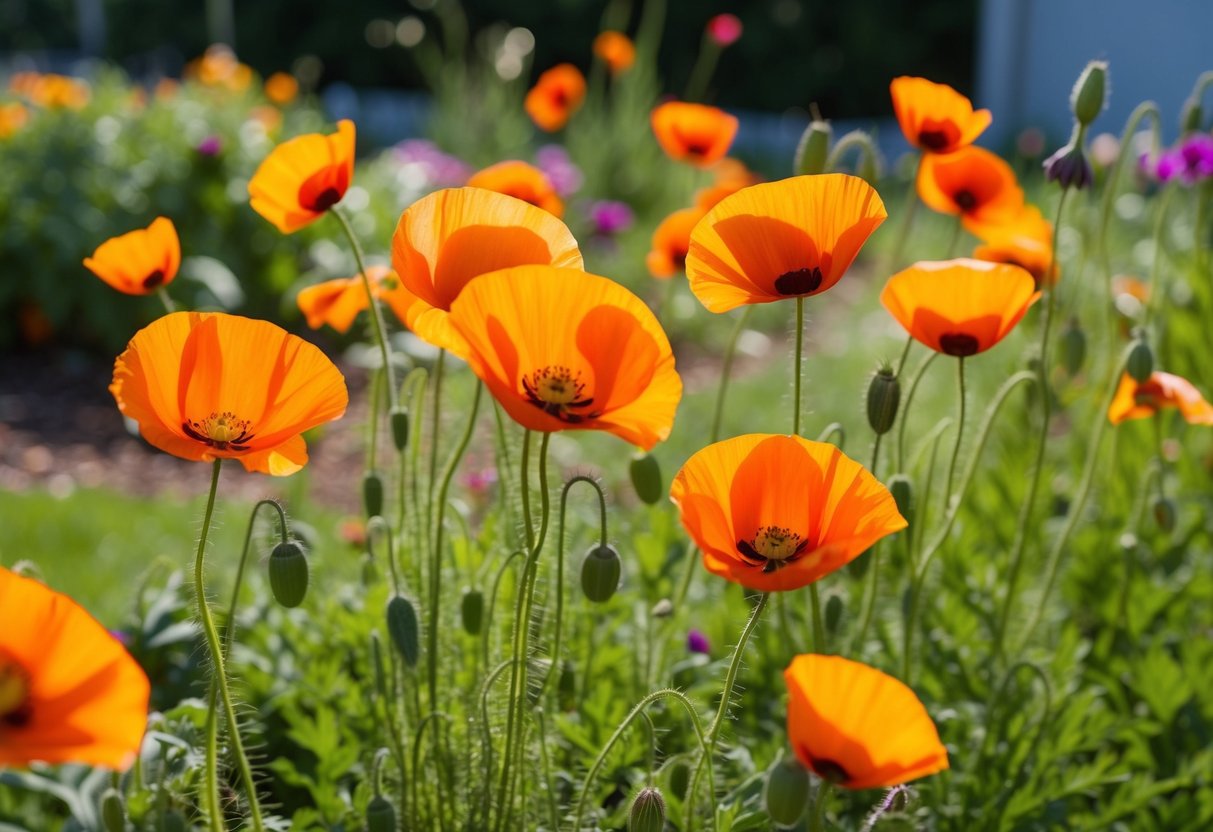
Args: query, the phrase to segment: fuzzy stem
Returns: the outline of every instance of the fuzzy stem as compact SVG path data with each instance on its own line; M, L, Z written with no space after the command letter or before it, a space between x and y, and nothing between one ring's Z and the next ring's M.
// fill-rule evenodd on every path
M332 207L330 212L340 225L350 244L367 298L373 334L378 345L388 387L389 405L394 407L397 400L397 391L386 332L386 326L378 299L373 291L367 271L361 246L348 219L338 207ZM376 414L372 411L372 419L376 418Z
M800 432L802 397L801 391L802 383L803 343L804 329L804 296L796 297L796 323L795 346L793 419L792 436L799 436Z

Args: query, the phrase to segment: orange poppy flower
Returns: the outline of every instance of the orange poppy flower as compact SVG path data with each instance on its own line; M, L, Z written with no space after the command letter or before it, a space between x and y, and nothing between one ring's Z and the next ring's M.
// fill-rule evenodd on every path
M920 700L908 686L875 668L836 655L797 655L783 673L789 692L787 734L798 760L825 780L851 790L894 786L947 769L950 762L935 725Z
M467 362L510 416L527 429L546 432L566 430L604 430L648 450L669 435L682 389L669 342L656 317L643 301L612 280L573 269L542 265L524 265L481 276L469 283L451 305L449 321L468 344Z
M174 225L168 218L158 217L145 229L138 229L108 240L96 249L92 256L84 259L83 265L117 291L132 295L145 295L171 283L177 273L181 258L179 239Z
M635 47L632 41L625 35L617 31L604 31L597 36L593 43L593 53L606 64L612 75L618 75L631 67L635 60Z
M691 456L671 484L670 498L678 505L682 524L701 551L707 571L749 588L762 591L789 591L808 585L852 561L881 538L907 527L888 489L835 446L787 435L749 434L712 444Z
M1019 266L961 258L947 261L920 262L892 276L881 293L881 300L885 307L915 340L938 352L959 357L966 357L988 350L1004 338L1016 325L1039 295L1031 275Z
M89 764L121 770L131 765L140 748L147 721L150 686L146 675L115 637L70 598L0 566L0 767L24 766L32 762Z
M646 257L646 264L651 275L656 278L670 278L684 270L692 231L696 225L706 214L705 210L695 207L676 211L667 216L657 227L652 238L652 249Z
M26 107L17 101L12 103L0 104L0 139L5 139L17 133L28 121L28 111Z
M317 329L326 324L341 333L346 333L359 313L368 308L367 295L361 276L357 276L326 281L303 289L297 295L297 305L304 315L309 327ZM372 265L366 269L374 297L388 304L403 323L403 315L410 305L412 299L402 288L398 277L388 266Z
M739 122L737 118L717 108L705 105L678 101L670 101L657 106L651 113L651 125L657 141L669 157L677 161L685 161L701 167L706 167L720 160L728 151L736 134Z
M342 416L349 397L342 374L318 348L271 323L222 313L179 312L164 316L138 332L116 360L111 390L122 413L136 421L145 440L165 452L193 461L238 458L246 469L284 477L301 469L308 459L302 432Z
M1038 288L1044 283L1055 285L1059 275L1059 267L1054 258L1052 241L1053 229L1052 225L1035 206L1025 206L1024 210L1008 224L977 229L986 241L974 250L975 259L1021 266L1032 275Z
M503 161L473 174L467 181L466 186L481 188L514 197L544 210L557 217L563 216L564 206L547 174L535 167L522 161Z
M566 63L552 68L541 74L535 85L528 93L524 102L524 108L535 124L544 131L553 132L562 129L571 116L582 104L586 91L586 82L584 76L574 65Z
M581 269L582 259L576 241L567 227L553 215L519 199L483 189L467 187L437 191L414 203L402 213L392 240L392 264L403 285L404 299L393 307L406 325L423 340L463 356L467 345L446 319L454 301L473 277L512 266L536 263Z
M971 144L992 122L991 111L984 109L974 111L970 100L949 86L917 77L903 76L894 79L889 86L897 119L904 135L911 144L929 153L949 154Z
M927 206L941 213L961 216L966 228L977 231L983 226L996 226L1012 222L1024 209L1024 195L1009 164L995 154L980 147L967 147L946 155L930 154L923 157L916 183L919 196Z
M1213 425L1213 406L1203 398L1197 388L1184 378L1164 372L1154 372L1146 382L1140 384L1127 373L1123 375L1108 412L1109 421L1114 425L1125 421L1149 417L1164 408L1177 408L1184 419L1190 424Z
M336 134L308 134L296 137L277 146L257 169L248 185L252 208L285 233L292 233L316 220L343 198L352 180L354 163L355 127L352 121L341 120Z
M878 193L861 178L840 174L795 177L748 187L722 200L693 230L686 267L691 289L709 311L720 313L748 303L764 303L825 292L839 281L868 237L888 217Z
M283 72L277 72L268 77L264 84L264 90L267 97L274 103L280 106L285 106L295 100L299 91L299 84L293 75Z
M222 87L235 92L241 92L247 89L252 80L253 73L251 67L240 62L231 48L223 44L214 44L207 48L202 56L190 62L186 65L184 74L186 78L198 81L207 86Z

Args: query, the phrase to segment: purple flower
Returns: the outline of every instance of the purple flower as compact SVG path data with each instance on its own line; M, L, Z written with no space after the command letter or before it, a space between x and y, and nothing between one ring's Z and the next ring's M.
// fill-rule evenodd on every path
M1146 155L1141 156L1141 169L1162 184L1175 180L1186 186L1195 185L1213 176L1213 136L1201 133L1196 133L1188 136L1175 147L1161 153L1152 166Z
M634 221L634 213L628 204L619 201L603 200L592 203L589 208L589 216L594 227L594 233L599 236L611 237L630 228Z
M199 144L196 149L199 154L209 157L216 157L222 151L222 140L220 136L216 135L211 135L202 140Z
M710 653L710 644L708 638L702 631L693 628L688 631L687 640L687 648L689 652L704 654L706 655Z
M574 193L582 186L583 176L580 170L571 160L566 150L560 145L549 144L541 147L537 150L535 156L536 166L547 175L558 195L566 197Z
M1048 158L1043 164L1047 180L1059 182L1063 188L1073 187L1077 189L1083 189L1092 185L1093 173L1082 147L1072 143L1061 148Z
M394 149L397 160L403 165L411 164L416 165L421 169L427 182L439 188L462 185L472 174L472 168L456 157L442 151L432 141L421 139L410 139L397 144Z

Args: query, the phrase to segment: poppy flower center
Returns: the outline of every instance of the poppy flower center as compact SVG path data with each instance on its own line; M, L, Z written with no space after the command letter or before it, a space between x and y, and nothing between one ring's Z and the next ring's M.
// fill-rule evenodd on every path
M147 275L142 282L143 289L152 289L158 287L164 282L165 276L163 270L157 269Z
M19 728L27 724L32 716L29 698L30 679L25 669L15 662L0 655L0 726Z
M835 785L845 784L852 779L850 775L842 765L832 759L815 757L802 746L802 752L809 761L813 770L823 779Z
M182 428L189 437L221 451L230 450L243 451L248 449L248 444L255 436L249 429L251 423L247 420L238 419L230 410L220 413L212 413L204 419L183 422Z
M1137 406L1157 409L1160 401L1159 396L1152 391L1139 389L1133 394L1134 402Z
M749 564L754 566L762 565L765 573L773 572L782 565L793 561L803 555L808 543L807 539L785 527L773 526L764 526L759 528L752 541L741 540L737 542L738 551Z
M979 350L979 342L975 336L965 333L950 333L940 336L940 348L946 354L958 357L966 357L976 354Z
M978 201L975 195L970 191L966 189L962 189L954 195L953 200L959 209L963 212L969 212L975 209L978 205Z
M552 416L566 422L577 423L594 414L582 414L569 412L573 409L581 409L589 407L593 402L593 398L584 396L586 385L581 379L579 371L575 372L564 366L550 365L523 377L522 384L529 402Z
M823 277L820 267L814 265L813 269L804 268L784 273L777 278L774 283L775 290L783 295L804 295L815 291L821 284Z

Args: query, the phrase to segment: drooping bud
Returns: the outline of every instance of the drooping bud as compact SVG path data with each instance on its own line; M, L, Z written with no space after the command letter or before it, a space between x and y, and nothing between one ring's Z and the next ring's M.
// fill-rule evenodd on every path
M381 479L375 471L368 471L364 477L363 482L363 488L364 506L368 517L381 516L383 507L383 484Z
M1153 501L1152 509L1155 520L1161 531L1170 532L1174 529L1176 517L1176 510L1173 501L1165 497L1158 497Z
M808 801L810 782L809 774L795 758L784 757L768 771L763 793L764 801L768 814L777 826L786 827L795 826L803 815Z
M390 801L382 795L375 795L368 804L366 814L368 832L396 832L396 813L394 807Z
M309 570L307 560L302 548L296 541L285 541L276 545L272 551L268 565L270 583L273 594L278 603L287 608L293 608L299 606L305 598L309 583Z
M634 456L630 464L629 472L634 489L637 495L645 504L652 505L657 503L662 497L663 487L662 473L658 461L649 453Z
M1057 182L1064 188L1084 189L1090 186L1093 180L1093 172L1079 140L1076 138L1051 155L1043 164L1046 177L1049 181Z
M1071 107L1076 120L1085 127L1091 124L1098 116L1103 109L1106 93L1108 65L1106 61L1090 61L1082 72L1071 93Z
M618 553L612 546L601 544L590 549L583 560L581 572L581 583L584 594L591 602L602 603L610 599L615 593L618 587L621 574L621 561Z
M479 635L481 628L484 606L483 594L478 590L470 588L465 590L461 602L461 621L464 631L471 635Z
M829 122L819 119L813 119L800 138L795 157L794 166L795 173L800 175L825 173L833 133Z
M1146 340L1139 335L1131 346L1126 361L1126 370L1133 379L1139 383L1144 383L1148 381L1154 369L1154 358L1152 350Z
M1084 363L1086 351L1086 337L1076 317L1071 317L1068 322L1061 336L1061 353L1063 366L1071 377L1076 376Z
M408 408L398 405L391 410L390 421L393 442L398 452L402 453L407 448L410 425Z
M106 832L126 832L126 814L124 802L122 796L117 789L111 787L106 789L101 799L101 813Z
M658 789L652 787L648 787L641 790L633 802L629 814L627 828L629 832L660 832L664 829L666 816L666 805L663 797Z
M1203 122L1203 109L1200 97L1190 97L1185 101L1181 111L1180 127L1183 134L1201 131Z
M824 625L828 633L836 633L844 611L844 603L841 596L837 594L832 594L826 602Z
M913 507L913 487L910 479L905 473L899 473L892 476L888 483L888 487L895 501L899 512L907 521L912 523Z
M883 435L893 427L898 411L901 393L900 382L890 365L884 363L872 377L867 393L867 415L870 426L877 435Z
M387 625L389 634L394 645L409 667L415 667L420 656L419 623L415 607L409 599L400 595L395 595L390 600L387 607Z

